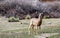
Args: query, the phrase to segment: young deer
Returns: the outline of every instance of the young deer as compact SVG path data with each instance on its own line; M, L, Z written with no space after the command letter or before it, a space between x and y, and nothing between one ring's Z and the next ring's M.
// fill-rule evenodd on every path
M33 30L35 26L38 28L36 29L41 28L42 20L42 19L44 15L43 13L40 13L38 18L33 18L30 20L30 24L29 29L32 28Z

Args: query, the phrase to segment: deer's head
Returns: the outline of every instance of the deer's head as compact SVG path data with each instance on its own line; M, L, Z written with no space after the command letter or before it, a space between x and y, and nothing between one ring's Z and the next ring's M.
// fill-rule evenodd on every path
M44 15L43 13L39 13L39 19L42 19Z

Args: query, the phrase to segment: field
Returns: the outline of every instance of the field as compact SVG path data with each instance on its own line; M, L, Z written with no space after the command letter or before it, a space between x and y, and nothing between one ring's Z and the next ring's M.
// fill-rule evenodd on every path
M55 18L47 19L43 19L43 22L41 26L41 31L40 29L38 34L33 33L29 34L28 33L29 20L25 19L26 20L20 20L20 22L8 22L8 18L2 17L0 17L0 38L39 38L43 36L45 36L45 38L47 37L50 38L58 38L56 37L60 38L59 36L60 34L60 18L57 18L53 19ZM22 24L21 25L21 23L22 23Z

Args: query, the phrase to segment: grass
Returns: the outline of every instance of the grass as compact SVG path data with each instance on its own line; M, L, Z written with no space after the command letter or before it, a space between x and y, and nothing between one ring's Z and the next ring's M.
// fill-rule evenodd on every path
M29 36L28 32L29 20L25 19L27 20L20 20L20 22L8 22L8 19L1 17L0 20L0 38L34 38L35 34L30 34ZM60 33L60 18L58 19L43 19L42 27L41 32L39 29L39 34L37 35L40 35L42 33ZM60 36L58 35L56 36L58 37ZM50 21L51 24L49 24ZM21 25L21 23L22 23L22 24ZM51 37L52 38L53 36ZM54 37L55 37L55 36L54 36Z
M60 34L57 35L49 37L47 38L60 38Z
M51 26L50 27L46 27L43 29L42 30L43 33L60 33L60 26L53 26L55 27Z
M1 33L0 38L34 38L34 36L32 35L28 35L27 33L21 32L23 33L8 33L2 34Z

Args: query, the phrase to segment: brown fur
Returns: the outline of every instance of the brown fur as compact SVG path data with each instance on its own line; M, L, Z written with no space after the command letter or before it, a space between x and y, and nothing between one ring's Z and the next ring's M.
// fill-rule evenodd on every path
M33 30L36 25L37 28L41 28L40 27L42 23L43 13L40 13L38 18L33 18L30 20L30 24L29 29L32 28Z

